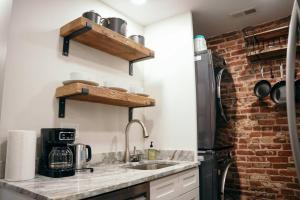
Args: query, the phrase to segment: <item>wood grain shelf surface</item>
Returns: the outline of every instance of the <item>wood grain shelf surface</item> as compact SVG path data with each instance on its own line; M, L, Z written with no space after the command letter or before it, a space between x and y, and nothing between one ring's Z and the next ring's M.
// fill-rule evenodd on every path
M56 89L56 98L63 98L82 101L98 103L118 106L131 108L144 107L155 106L155 99L150 98L137 95L110 89L109 88L99 87L84 84L80 83L74 83L68 85L62 86ZM82 89L89 90L87 95L82 94Z
M287 47L286 46L282 46L284 47L270 48L271 49L258 50L247 52L247 58L252 61L256 61L260 60L265 59L279 58L285 56L287 51ZM297 48L299 51L300 46L298 46Z
M261 32L253 34L246 36L245 35L245 40L249 40L249 41L253 39L254 38L258 41L263 41L270 40L272 39L281 37L286 36L288 35L289 27L290 26L284 26L277 28Z
M133 61L150 58L154 58L154 51L151 50L125 37L120 34L102 26L95 23L83 17L79 17L73 21L63 26L60 30L60 34L62 37L66 37L75 32L83 28L88 24L92 25L90 30L75 37L72 39L88 46L102 51L129 61Z

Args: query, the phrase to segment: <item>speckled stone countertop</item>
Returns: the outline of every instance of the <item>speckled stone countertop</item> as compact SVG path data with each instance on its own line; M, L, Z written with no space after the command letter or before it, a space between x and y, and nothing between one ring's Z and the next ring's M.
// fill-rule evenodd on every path
M45 200L60 200L79 199L91 197L116 190L124 188L141 183L146 182L183 171L189 169L197 167L199 163L186 161L160 161L158 162L170 163L175 162L178 164L168 167L155 170L145 170L129 169L127 164L114 164L110 165L94 166L94 173L86 172L78 173L74 176L62 178L51 178L37 175L35 179L26 181L16 182L8 182L4 180L0 180L0 187L12 190L30 197L34 199ZM152 161L144 161L148 163Z

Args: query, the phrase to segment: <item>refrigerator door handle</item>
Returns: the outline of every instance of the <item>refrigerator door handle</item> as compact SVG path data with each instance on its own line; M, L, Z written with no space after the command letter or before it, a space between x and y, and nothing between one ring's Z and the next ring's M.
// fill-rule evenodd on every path
M297 40L298 35L298 31L300 20L300 12L299 7L298 0L295 0L291 17L289 32L287 51L287 65L286 63L287 69L286 81L287 103L287 110L288 122L289 132L291 147L293 152L293 156L298 177L298 180L300 180L300 147L298 135L297 130L295 102L295 79L294 81L295 73L295 66L297 45L298 39Z

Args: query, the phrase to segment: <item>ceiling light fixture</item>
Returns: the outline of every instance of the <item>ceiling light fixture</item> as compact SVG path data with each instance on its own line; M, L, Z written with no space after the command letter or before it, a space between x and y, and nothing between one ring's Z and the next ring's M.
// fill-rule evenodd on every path
M146 0L130 0L131 2L132 3L136 5L142 5L146 3L148 1Z

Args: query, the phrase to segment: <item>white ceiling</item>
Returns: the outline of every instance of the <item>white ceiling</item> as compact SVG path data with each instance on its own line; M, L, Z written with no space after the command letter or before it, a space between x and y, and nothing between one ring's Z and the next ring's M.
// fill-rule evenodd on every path
M193 14L194 32L197 34L203 34L207 36L211 36L240 29L250 25L256 25L261 23L288 16L290 13L292 8L293 0L150 0L144 5L133 5L130 0L101 0L106 4L140 24L144 26L148 25L169 17L191 10ZM258 13L238 18L234 18L229 15L233 13L247 9L255 7Z

